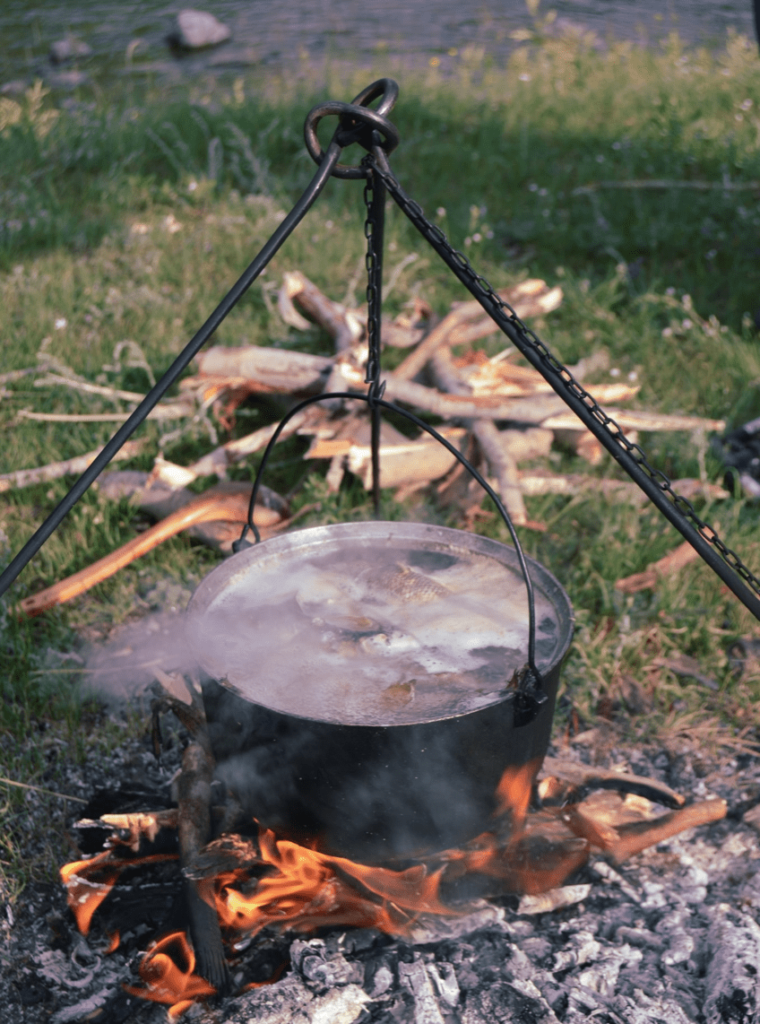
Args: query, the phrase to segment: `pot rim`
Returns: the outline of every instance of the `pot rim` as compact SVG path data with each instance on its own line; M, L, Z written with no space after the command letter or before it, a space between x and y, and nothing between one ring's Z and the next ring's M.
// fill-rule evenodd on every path
M290 556L326 555L350 542L372 543L374 551L384 541L390 546L403 542L453 549L459 548L468 553L491 557L519 573L519 562L514 548L499 541L466 531L430 524L405 521L369 521L354 523L340 523L301 528L263 541L232 556L212 570L197 587L186 609L185 620L188 625L197 616L202 616L223 592L249 573L263 560L280 560L287 566ZM352 728L411 728L475 715L514 699L514 691L503 693L489 703L467 711L400 723L350 723L326 717L315 717L271 706L244 693L232 682L220 675L203 650L197 630L188 627L186 633L188 641L201 667L220 683L247 702L296 719ZM551 661L541 666L542 674L549 673L560 665L568 650L573 636L574 614L568 595L553 574L535 559L525 556L533 585L551 604L557 619L558 639Z

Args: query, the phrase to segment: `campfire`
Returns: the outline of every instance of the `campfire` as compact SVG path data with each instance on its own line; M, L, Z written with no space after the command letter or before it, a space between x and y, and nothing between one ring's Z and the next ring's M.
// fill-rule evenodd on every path
M198 709L165 694L161 706L175 712L192 734L176 784L179 805L165 809L107 813L77 822L80 837L106 836L103 849L61 869L69 906L83 935L97 934L110 953L118 948L118 893L126 880L171 872L184 884L189 926L152 937L146 945L137 983L125 986L126 995L165 1004L174 1018L196 1001L278 982L288 963L269 963L269 977L246 978L246 956L262 934L311 934L358 929L409 939L423 920L467 920L486 897L523 896L545 911L578 901L590 886L562 886L568 877L600 853L606 859L595 866L598 872L684 830L721 819L726 813L725 801L712 798L685 806L683 797L654 780L547 758L542 768L538 760L504 770L495 794L497 811L486 830L458 848L437 851L390 866L367 865L300 844L252 821L236 821L236 806L201 805L211 825L211 840L199 843L199 794L210 771L206 725ZM311 969L329 979L331 962L312 953Z

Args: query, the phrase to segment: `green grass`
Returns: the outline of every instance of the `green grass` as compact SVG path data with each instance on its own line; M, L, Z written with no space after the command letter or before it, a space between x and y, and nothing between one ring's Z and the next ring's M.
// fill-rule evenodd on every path
M601 52L582 39L545 37L541 23L505 68L487 64L476 51L463 51L455 79L398 73L402 93L393 116L403 140L391 163L404 187L497 287L531 274L564 288L562 308L534 328L566 363L603 348L620 379L636 373L643 409L714 416L737 424L760 412L757 312L760 307L760 63L754 43L732 36L720 53L684 49L676 37L654 52L613 41ZM123 98L81 96L66 108L38 89L17 105L0 99L0 372L33 366L39 358L95 382L143 392L165 369L258 250L314 172L300 137L306 110L325 97L349 99L371 76L347 80L326 68L303 81L240 79L229 89L198 86L184 99L155 87ZM565 700L588 726L610 709L627 737L682 736L711 722L723 741L756 724L760 677L750 672L739 683L731 673L725 649L738 636L757 635L757 624L700 563L653 591L623 598L612 584L672 549L680 539L657 513L588 496L529 499L529 516L547 526L545 533L522 531L527 550L554 571L570 594L578 619L577 636L562 677ZM191 589L218 557L180 536L72 604L31 623L4 615L1 638L0 775L53 790L63 778L55 738L74 759L119 737L100 723L90 739L85 725L98 710L80 698L76 673L56 671L49 651L68 651L151 607L148 595L166 578ZM359 300L363 252L361 183L333 181L307 219L216 334L219 344L271 344L329 353L331 342L316 329L302 335L284 326L273 307L282 272L298 268L339 301L352 283ZM110 425L18 423L19 409L107 413L112 403L55 386L35 387L31 376L3 385L1 473L71 457L107 441ZM76 571L134 535L136 513L127 503L109 503L94 490L87 494L12 589L12 601ZM386 308L394 314L416 293L443 313L462 290L397 210L388 211L386 272L415 252ZM369 516L368 496L355 484L328 496L319 468L303 464L304 440L294 438L275 454L268 484L295 493L294 505L320 504L304 524ZM43 844L33 864L24 860L23 791L0 785L0 872L9 891L53 868L60 847ZM70 480L4 493L0 524L15 552L71 484ZM663 433L641 439L655 462L673 476L722 474L700 437ZM145 453L129 465L149 470L158 446L176 463L193 460L225 436L211 418L173 440L163 435L177 425L144 427ZM752 566L760 566L756 506L739 498L700 510ZM720 687L716 692L677 678L656 661L680 652L695 658ZM384 515L448 520L431 495L400 505L386 494ZM235 433L246 433L278 416L277 405L251 402L239 411ZM624 697L631 676L641 685L649 712L633 714ZM550 468L589 472L569 456L553 455ZM506 540L498 520L483 518L476 528ZM644 179L666 183L658 189L605 187Z

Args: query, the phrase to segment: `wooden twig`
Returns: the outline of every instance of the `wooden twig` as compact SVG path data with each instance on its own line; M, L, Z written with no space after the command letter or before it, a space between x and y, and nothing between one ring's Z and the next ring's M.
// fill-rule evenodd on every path
M170 537L194 525L205 522L228 521L243 523L247 520L248 498L246 494L211 493L203 495L189 505L179 510L114 551L82 570L44 590L21 601L17 607L18 612L31 617L70 600L111 576ZM260 527L272 527L282 519L279 514L261 506L256 507L254 519Z
M123 422L130 418L131 413L73 414L46 413L23 409L17 412L17 418L40 422L69 423L90 423ZM169 420L185 418L194 415L195 410L187 404L180 404L174 405L157 404L148 415L149 420Z
M33 791L67 801L71 801L85 805L89 802L84 799L64 794L41 787L16 781L5 777L0 777L0 784L4 784L23 789Z
M291 300L295 299L298 306L310 316L332 336L335 342L337 352L349 351L364 332L365 328L358 318L342 305L329 299L300 271L285 273L281 293Z
M57 385L64 386L83 393L98 395L112 399L140 403L146 396L140 393L122 390L106 386L98 385L57 374L50 374L35 381L34 387L42 387L50 385Z
M726 426L725 421L692 416L672 415L636 410L607 409L605 413L623 429L657 432L662 431L693 431L698 430L722 432ZM568 411L558 414L550 414L540 421L543 426L552 429L583 430L587 429L574 413Z
M698 560L699 556L697 552L687 540L662 558L648 566L644 571L616 580L615 589L628 594L633 594L646 589L653 589L663 577L674 574L686 565Z
M279 424L273 423L249 434L219 446L184 469L194 478L216 474L221 479L225 478L228 467L265 448L274 434ZM305 410L292 417L280 433L280 439L284 440L300 430L309 419L311 410Z
M710 799L673 811L654 820L627 823L617 826L619 837L607 850L616 863L620 863L639 852L690 828L707 824L723 819L727 811L727 803L721 799Z
M519 472L514 458L506 446L501 443L500 434L492 420L481 419L470 421L470 426L482 453L497 479L499 493L514 525L525 525L528 519L520 484Z
M431 331L410 355L394 370L394 376L399 380L411 380L418 374L437 350L444 344L460 344L466 341L486 336L499 328L489 317L483 317L483 308L475 299L460 304L439 323ZM561 288L548 290L544 281L533 279L500 291L499 296L511 305L519 316L528 317L539 312L549 312L560 304L562 297ZM477 317L481 318L467 330L465 325Z
M21 488L58 479L67 475L78 475L84 472L97 456L102 449L95 450L63 461L51 463L41 467L20 470L0 475L0 492ZM144 440L128 441L112 456L112 461L131 459L141 453L146 445Z
M685 801L682 796L669 787L653 778L636 776L629 773L616 772L550 756L546 756L542 763L541 774L547 776L539 781L537 786L540 797L545 802L549 802L556 789L554 783L559 780L575 788L577 799L581 799L591 791L600 789L637 794L651 801L675 808L682 807Z
M520 488L525 496L538 496L547 494L572 495L593 489L611 499L642 503L648 500L637 484L625 480L605 479L578 474L556 475L523 473L520 477ZM729 493L718 485L707 483L697 480L684 479L671 482L675 490L686 498L704 497L714 501L729 498Z

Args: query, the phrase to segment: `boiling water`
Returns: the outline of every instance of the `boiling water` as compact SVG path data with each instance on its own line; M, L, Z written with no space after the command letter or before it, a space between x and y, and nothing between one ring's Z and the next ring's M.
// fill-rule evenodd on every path
M233 580L199 617L190 620L194 645L203 652L204 666L246 698L280 712L353 725L386 725L430 721L468 712L503 699L514 673L526 664L528 639L527 597L522 577L495 559L470 552L411 548L378 555L358 544L326 557L306 557L285 569L267 562ZM536 592L537 660L539 669L551 666L559 635L555 612L546 597Z

